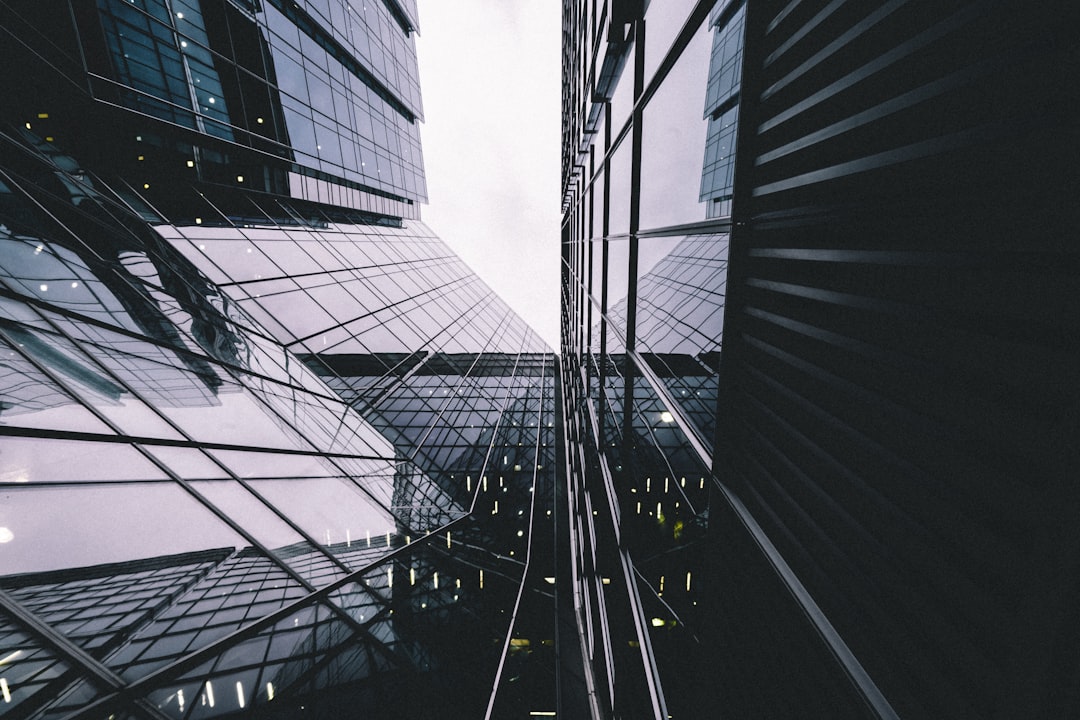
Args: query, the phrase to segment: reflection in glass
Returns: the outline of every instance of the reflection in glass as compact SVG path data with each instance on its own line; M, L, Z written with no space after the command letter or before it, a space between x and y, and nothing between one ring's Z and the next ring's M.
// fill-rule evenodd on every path
M705 110L709 122L701 184L701 201L708 202L707 218L730 216L734 174L736 127L742 68L742 48L745 20L745 5L738 3L733 12L728 8L720 15L715 14L709 21L714 33Z
M92 698L99 692L84 682L79 684L79 691L71 692L76 679L70 665L62 661L14 623L5 613L0 612L0 713L29 716L37 709L47 705L60 697L73 695Z
M647 259L651 252L666 253L638 279L637 340L642 356L673 398L696 426L698 437L710 447L715 429L716 398L724 315L728 244L726 235L699 235L662 239L652 238L641 241L642 257Z
M14 619L0 634L0 713L16 702L25 714L196 718L241 713L338 717L387 709L418 717L449 697L477 716L487 705L529 558L536 518L551 518L555 467L555 358L545 344L414 215L424 192L412 34L385 3L287 3L213 0L102 1L76 8L76 22L104 23L100 32L71 36L94 65L90 99L4 112L0 141L0 600ZM37 77L51 72L36 57L19 60ZM52 100L67 85L40 83Z
M710 34L704 26L696 32L662 85L643 110L642 129L643 135L641 164L640 227L644 230L705 220L705 211L699 199L701 161L705 148L706 122L703 116L704 97L708 78Z
M646 85L651 81L658 66L670 49L690 12L696 4L696 0L669 0L664 3L650 4L646 11L645 19L647 31L646 35L644 69L644 80Z
M608 172L610 187L609 202L607 210L609 217L609 235L614 235L628 233L630 225L631 194L631 174L632 144L628 136L615 150L611 157Z

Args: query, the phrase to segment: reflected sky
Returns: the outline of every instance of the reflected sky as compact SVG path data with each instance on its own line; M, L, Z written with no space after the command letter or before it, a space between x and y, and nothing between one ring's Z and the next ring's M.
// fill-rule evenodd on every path
M38 718L86 714L194 718L260 710L295 715L317 706L328 716L400 706L409 714L452 692L460 706L481 714L489 699L530 556L534 518L551 518L555 462L555 358L543 342L424 225L411 219L426 193L416 120L421 114L411 33L385 3L104 0L85 11L103 30L78 36L96 69L86 97L71 105L53 82L45 110L22 97L0 121L0 622L0 707ZM314 195L297 200L296 178ZM40 639L60 661L34 649ZM374 206L357 213L360 193Z

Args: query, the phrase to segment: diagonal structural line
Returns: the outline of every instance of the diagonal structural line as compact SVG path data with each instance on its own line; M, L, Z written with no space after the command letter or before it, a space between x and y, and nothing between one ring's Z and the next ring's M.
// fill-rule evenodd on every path
M0 606L10 614L23 627L51 649L57 656L86 674L93 683L117 691L124 687L123 679L84 650L27 609L5 591L0 588ZM141 711L155 720L169 720L168 716L143 699L139 699L135 703Z
M516 625L519 608L529 574L533 543L532 535L535 523L536 492L540 446L540 439L542 431L544 385L542 382L539 389L540 395L540 401L537 408L536 441L534 448L532 467L532 480L530 488L529 536L527 546L525 562L517 594L511 616L499 663L493 682L492 690L485 714L485 720L491 720L492 715L510 645Z

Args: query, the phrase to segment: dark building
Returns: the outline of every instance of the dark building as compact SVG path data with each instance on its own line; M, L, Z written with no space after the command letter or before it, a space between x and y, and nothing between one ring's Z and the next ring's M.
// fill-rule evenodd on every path
M50 3L0 2L0 579L0 712L5 718L402 717L504 717L555 710L554 512L556 355L418 219L426 195L417 124L422 117L414 45L416 5L408 0L280 2L273 0L111 0Z
M1059 718L1078 713L1078 431L1080 427L1080 279L1076 252L1078 127L1077 25L1055 4L771 1L603 2L567 0L564 6L563 238L563 402L572 504L580 510L575 530L577 615L600 717Z

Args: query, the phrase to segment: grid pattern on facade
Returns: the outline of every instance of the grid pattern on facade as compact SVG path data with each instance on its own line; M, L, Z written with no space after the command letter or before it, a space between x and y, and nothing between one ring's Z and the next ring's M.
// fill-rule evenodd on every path
M586 600L576 609L583 649L602 715L691 716L966 717L1069 716L1080 696L1069 672L1076 649L1074 514L1078 407L1076 337L1076 266L1069 249L1076 221L1075 24L1056 9L962 1L940 4L740 1L649 3L565 1L564 9L562 381L578 590ZM666 495L685 478L702 482L708 498ZM641 651L628 653L610 639L629 635Z
M554 354L417 217L413 203L424 199L413 42L415 3L272 3L194 2L110 4L75 8L82 46L58 24L55 44L44 40L49 20L33 5L3 8L3 21L25 32L0 52L29 75L80 77L71 48L84 47L93 97L55 81L39 99L14 88L0 131L0 337L2 364L0 507L0 710L31 718L93 717L198 718L245 713L266 717L425 714L452 695L462 712L477 717L500 696L527 697L535 707L551 706L554 623L516 617L520 603L554 612L546 538L553 532L556 364ZM153 65L174 75L169 96L151 90ZM110 99L149 113L141 116L99 101ZM101 27L117 30L94 53ZM126 53L123 78L111 69Z
M423 227L344 226L310 217L300 226L220 220L215 226L149 226L130 212L106 183L62 172L79 163L25 130L8 129L2 190L5 389L3 410L5 544L23 551L5 557L2 590L5 631L14 644L3 670L6 703L33 717L59 717L97 707L187 719L265 706L268 712L357 702L384 713L386 693L420 673L440 669L431 691L467 680L466 703L486 704L519 585L535 519L550 524L554 442L554 360L532 332ZM269 283L287 284L308 317L279 312L245 284L251 271L267 272ZM338 326L367 329L334 345L320 339ZM385 317L378 333L341 313ZM448 669L461 651L476 655L456 672ZM402 347L419 360L398 374ZM176 250L181 247L206 268L209 278ZM68 662L50 662L40 643ZM342 387L339 397L318 374ZM279 320L267 328L256 317ZM319 295L330 287L345 295Z

